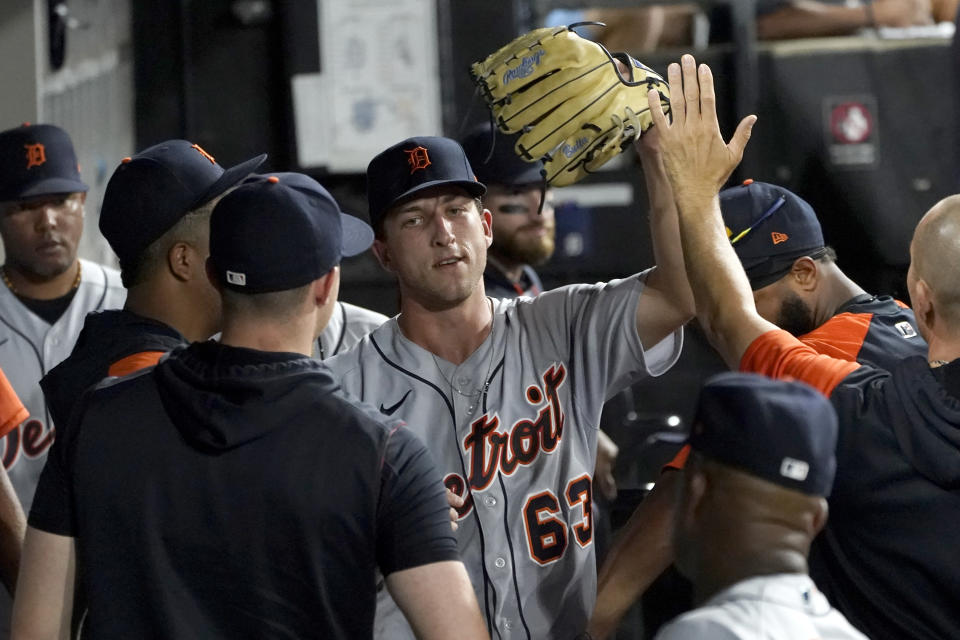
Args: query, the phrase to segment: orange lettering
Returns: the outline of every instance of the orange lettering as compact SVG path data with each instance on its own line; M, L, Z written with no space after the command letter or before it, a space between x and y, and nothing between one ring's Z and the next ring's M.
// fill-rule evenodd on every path
M39 143L23 145L25 146L27 158L27 169L45 164L46 160L45 153L45 146Z
M408 155L407 161L411 168L411 175L418 170L421 170L432 164L429 158L427 149L421 146L415 148L410 150L404 150Z

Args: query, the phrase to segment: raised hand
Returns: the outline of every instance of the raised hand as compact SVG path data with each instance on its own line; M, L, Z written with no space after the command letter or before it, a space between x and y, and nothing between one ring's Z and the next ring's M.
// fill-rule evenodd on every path
M756 119L753 115L745 117L739 124L729 144L724 141L718 124L712 72L706 64L697 67L694 57L688 54L682 57L681 64L673 63L668 67L668 78L671 95L670 99L673 122L668 122L654 90L650 94L650 108L654 124L659 131L659 144L665 167L677 201L681 206L686 199L694 199L699 202L713 198L742 159L743 153Z

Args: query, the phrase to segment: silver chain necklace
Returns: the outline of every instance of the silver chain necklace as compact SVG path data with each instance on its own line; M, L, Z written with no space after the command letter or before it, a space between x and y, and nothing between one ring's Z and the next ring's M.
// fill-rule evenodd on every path
M470 400L470 404L467 409L467 416L472 415L482 399L486 396L490 385L490 374L492 369L495 352L496 351L492 343L489 347L490 352L487 357L488 363L482 386L476 388L471 392L465 391L445 374L443 369L436 355L431 352L436 367L442 378L449 384L451 391ZM491 312L491 327L489 336L493 334L494 329L495 317L492 299L488 298Z

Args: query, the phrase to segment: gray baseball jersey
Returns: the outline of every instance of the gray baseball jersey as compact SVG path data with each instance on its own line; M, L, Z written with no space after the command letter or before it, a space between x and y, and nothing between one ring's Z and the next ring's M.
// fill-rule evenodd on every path
M338 301L327 325L316 341L314 347L314 357L323 360L344 352L350 349L365 336L388 320L387 316L368 309L347 303Z
M0 365L29 413L29 418L4 438L3 462L25 512L29 513L38 480L54 437L54 431L39 383L46 373L70 354L87 315L90 311L122 307L126 294L117 271L82 259L81 280L76 293L67 309L55 324L50 325L23 305L7 287L0 284ZM0 637L6 637L5 629L10 620L10 600L6 590L0 589Z
M457 532L461 552L493 638L570 638L584 628L595 603L596 576L591 515L591 481L601 407L607 398L644 375L658 375L668 370L679 355L683 334L679 330L645 353L635 330L635 314L644 279L644 275L595 285L570 285L530 298L493 301L494 325L483 344L459 366L446 362L402 336L395 317L363 339L353 350L327 361L348 393L404 421L428 446L444 476L446 486L466 498ZM385 591L378 602L377 636L383 638L414 637Z
M775 574L752 578L736 583L712 597L702 606L680 616L660 630L654 640L700 640L706 638L721 640L868 640L865 636L854 628L841 613L832 608L824 595L819 592L809 576L802 574Z
M51 325L33 313L5 286L0 286L0 364L31 416L4 439L3 462L25 511L29 513L35 487L54 436L54 426L50 420L39 382L46 373L70 354L88 311L122 307L126 294L117 271L82 259L81 281L74 297L67 309L55 324Z

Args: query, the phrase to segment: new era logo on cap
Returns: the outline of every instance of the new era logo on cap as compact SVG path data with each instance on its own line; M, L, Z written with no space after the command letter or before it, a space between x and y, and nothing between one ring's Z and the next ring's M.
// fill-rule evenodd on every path
M799 196L780 186L747 179L743 184L720 192L719 197L724 224L729 231L728 236L744 268L752 288L756 290L774 282L788 273L794 261L803 256L811 256L825 247L822 231L813 208Z
M246 286L246 274L227 270L226 273L226 278L228 283L233 285L242 286Z

